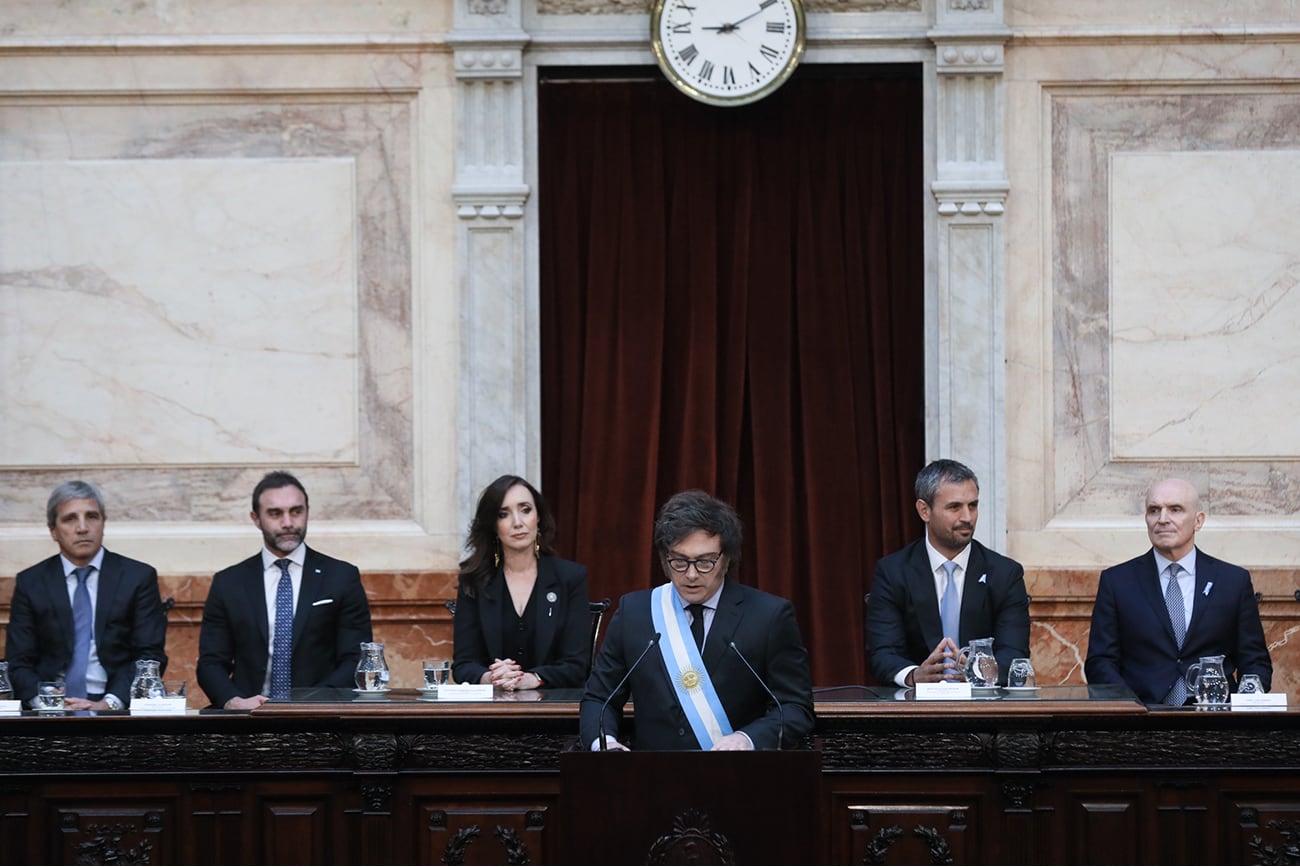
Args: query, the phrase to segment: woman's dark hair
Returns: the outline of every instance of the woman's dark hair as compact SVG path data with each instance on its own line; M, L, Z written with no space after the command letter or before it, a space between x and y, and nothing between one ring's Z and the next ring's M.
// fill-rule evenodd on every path
M555 516L538 490L526 480L516 475L503 475L488 485L481 494L469 530L466 544L469 554L460 564L459 585L468 595L473 596L488 582L498 568L493 557L501 552L497 531L498 516L507 491L517 485L525 487L531 495L538 514L538 539L541 554L554 554Z

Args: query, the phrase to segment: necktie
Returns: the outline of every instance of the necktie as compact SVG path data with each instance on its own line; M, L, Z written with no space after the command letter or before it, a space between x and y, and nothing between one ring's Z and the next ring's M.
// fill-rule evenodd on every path
M704 623L704 616L705 606L698 603L694 603L687 606L687 610L692 616L691 631L698 649L702 650L705 638Z
M87 565L75 569L74 573L78 582L73 597L74 646L72 659L66 679L66 696L84 698L88 695L86 681L90 647L93 634L93 615L87 580L93 567Z
M940 605L941 620L944 636L952 639L959 644L960 605L954 578L954 572L957 565L954 561L945 561L942 566L946 573L946 583Z
M275 628L272 651L271 700L288 700L291 687L291 656L293 609L293 594L288 559L279 559L274 563L281 569L281 576L277 586Z
M1168 582L1165 593L1165 600L1177 644L1180 650L1185 640L1186 626L1185 609L1183 596L1178 584L1178 577L1182 570L1181 564L1173 563L1167 568ZM1184 678L1180 675L1176 679L1165 699L1166 704L1182 707L1188 696L1188 689Z

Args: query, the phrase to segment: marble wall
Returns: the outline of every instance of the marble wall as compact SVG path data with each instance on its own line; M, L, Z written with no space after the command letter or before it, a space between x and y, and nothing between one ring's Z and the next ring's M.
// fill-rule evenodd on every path
M536 84L541 66L650 65L643 0L466 0L357 4L341 0L273 0L232 4L10 1L0 31L0 505L0 619L13 573L52 552L41 514L48 490L73 474L101 483L109 499L108 547L156 564L176 602L169 641L175 661L192 660L206 577L256 548L246 498L264 470L284 466L303 477L312 496L312 544L362 566L380 635L399 674L450 637L444 610L473 493L504 469L536 476L540 462L536 211ZM815 0L805 64L915 62L923 69L926 140L927 450L968 460L986 482L980 537L1025 563L1034 597L1034 652L1049 680L1078 683L1097 570L1146 549L1140 493L1156 475L1182 474L1200 486L1211 518L1199 539L1210 552L1253 568L1284 685L1295 693L1300 452L1285 398L1300 375L1292 343L1300 253L1288 204L1300 193L1300 23L1289 0L1254 0L1211 11L1184 2L1043 4L1029 0Z

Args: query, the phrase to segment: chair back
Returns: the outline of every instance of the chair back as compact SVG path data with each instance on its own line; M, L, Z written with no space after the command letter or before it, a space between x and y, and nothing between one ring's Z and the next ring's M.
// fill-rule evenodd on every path
M588 608L590 619L591 653L589 660L589 669L598 649L599 635L605 614L611 606L611 601L608 597L601 601L589 601Z

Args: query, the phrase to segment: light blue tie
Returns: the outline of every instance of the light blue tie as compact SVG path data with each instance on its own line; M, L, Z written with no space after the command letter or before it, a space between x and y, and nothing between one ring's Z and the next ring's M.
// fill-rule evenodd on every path
M86 582L94 567L87 565L75 569L74 573L78 582L73 597L74 644L73 655L65 683L66 695L70 697L86 698L87 694L87 672L90 647L93 634L93 610Z
M1184 643L1186 630L1186 620L1184 599L1178 581L1182 568L1180 564L1175 562L1170 564L1167 571L1168 579L1165 595L1166 604L1177 645L1180 651ZM1165 698L1165 704L1182 707L1188 696L1188 688L1184 677L1179 674Z
M288 559L277 559L274 564L281 569L281 576L277 586L275 628L272 651L271 696L272 700L289 700L292 677L291 672L293 605L293 592Z
M940 605L941 620L944 636L950 638L959 644L960 604L954 578L954 571L957 565L954 561L945 561L942 566L946 573L946 583Z

